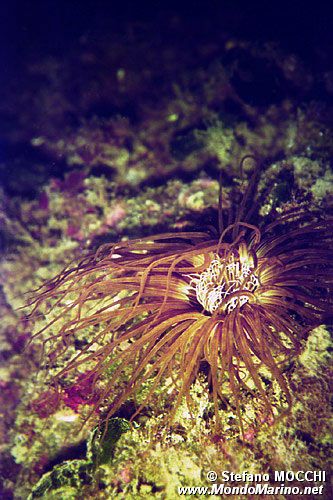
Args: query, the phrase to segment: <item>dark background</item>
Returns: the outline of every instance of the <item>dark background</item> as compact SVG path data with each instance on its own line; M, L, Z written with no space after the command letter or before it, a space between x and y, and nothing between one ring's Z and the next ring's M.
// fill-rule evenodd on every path
M310 2L295 0L275 2L268 1L234 0L225 0L157 1L126 0L122 1L102 0L68 0L10 1L6 0L1 8L1 45L3 70L15 69L25 57L30 55L54 53L58 55L65 51L82 35L92 39L104 32L121 32L126 24L135 21L152 23L156 29L163 29L165 18L173 14L179 16L183 25L184 37L192 37L192 43L197 43L200 36L213 37L219 30L225 30L231 35L257 41L274 40L314 62L318 48L331 54L333 41L332 2Z
M63 67L59 71L63 86L58 92L72 93L71 102L75 103L77 94L89 85L84 72L80 72L77 55L82 47L95 51L99 41L110 38L118 43L120 60L125 57L132 64L135 58L142 57L142 61L134 61L136 71L149 67L152 60L158 65L159 51L169 51L175 63L175 78L186 60L189 67L199 64L204 68L208 68L209 60L202 52L200 63L195 59L201 48L210 44L222 47L230 40L247 41L260 52L265 43L275 43L286 54L296 54L314 77L314 84L308 93L305 81L303 90L302 83L290 96L296 104L301 99L316 99L326 104L332 102L333 93L325 88L324 76L333 82L333 28L331 2L280 1L222 0L162 1L114 0L6 0L0 10L0 88L2 95L0 106L0 183L8 193L34 196L36 189L50 176L61 176L68 166L58 158L56 162L31 146L30 139L41 132L45 135L51 126L59 135L65 125L74 126L82 116L82 111L75 111L66 122L57 123L54 114L59 106L43 102L43 90L47 83L30 75L26 68L38 65L52 55ZM247 68L258 73L252 86L245 83L245 94L241 91L241 98L247 98L250 104L270 104L280 90L278 76L266 69L246 52L233 55ZM151 82L151 87L140 90L158 99L168 73L162 65L159 80ZM103 57L97 56L95 79L101 79L104 68ZM108 112L107 106L103 103L93 112L99 116ZM138 55L133 50L137 43L146 48ZM33 173L32 180L26 181L25 172ZM42 164L42 172L36 172L37 164ZM130 115L132 110L122 109L123 114ZM135 35L130 42L131 31Z

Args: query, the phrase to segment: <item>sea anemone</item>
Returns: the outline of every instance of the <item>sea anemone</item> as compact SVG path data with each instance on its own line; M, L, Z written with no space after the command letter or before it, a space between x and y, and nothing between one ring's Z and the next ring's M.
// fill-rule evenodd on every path
M160 385L167 379L171 382L170 407L167 411L167 423L171 424L184 397L191 408L190 388L205 363L208 390L213 403L216 429L220 429L220 401L224 399L228 387L228 401L235 412L243 432L242 394L253 395L260 404L264 419L273 421L291 408L292 394L283 370L289 360L298 353L309 331L323 322L332 312L333 258L332 220L298 209L285 214L260 228L247 221L245 196L232 223L222 228L222 211L220 218L220 235L214 236L208 232L173 232L101 246L98 250L45 284L33 301L33 312L53 309L53 319L34 338L46 331L49 335L43 337L44 357L52 367L60 360L66 360L59 372L51 376L51 384L61 396L64 390L64 381L69 374L82 378L84 372L98 390L98 399L94 391L94 409L104 407L106 420L115 415L125 402L136 395L144 383L146 388L143 400L136 407L132 419L151 402ZM280 388L282 409L272 402L267 387L273 382ZM81 334L88 331L91 339L82 343Z

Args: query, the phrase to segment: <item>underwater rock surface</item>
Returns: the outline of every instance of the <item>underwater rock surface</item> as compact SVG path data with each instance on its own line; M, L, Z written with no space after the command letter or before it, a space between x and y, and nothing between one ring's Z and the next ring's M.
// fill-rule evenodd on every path
M32 333L47 323L45 316L30 320L20 308L27 302L28 294L73 261L82 258L101 244L173 231L199 231L218 226L219 175L222 179L223 210L227 211L242 194L254 168L250 162L239 168L242 157L251 153L266 163L258 187L261 197L260 216L273 218L297 207L332 215L333 79L324 49L318 46L318 60L315 66L305 56L274 41L257 41L228 31L227 25L209 32L209 15L190 27L182 14L168 12L157 20L127 20L112 32L82 35L62 53L31 53L22 66L23 78L15 78L0 106L3 154L0 158L1 208L0 246L2 255L0 266L1 357L0 378L1 498L175 498L178 486L210 485L205 475L209 470L260 473L278 470L327 470L332 448L332 432L329 387L332 356L332 323L314 329L302 346L302 354L283 369L294 398L291 414L274 426L260 418L260 408L253 414L251 393L242 394L242 413L253 422L246 427L243 439L239 432L235 408L228 404L228 389L220 409L223 432L215 435L212 423L212 405L204 366L190 391L194 402L192 418L184 401L171 428L165 428L160 417L170 411L173 403L167 399L169 380L162 381L155 407L151 403L132 425L128 424L137 402L130 399L104 429L97 429L104 407L97 411L88 427L80 428L96 396L88 379L74 387L63 387L66 396L58 407L40 369L41 343L23 350ZM90 339L93 329L84 330L69 354L73 355ZM266 386L273 402L282 402L284 396L276 383ZM56 365L46 367L54 375L63 368L58 358ZM137 397L141 403L149 388L143 384ZM329 498L328 485L324 486L324 498Z

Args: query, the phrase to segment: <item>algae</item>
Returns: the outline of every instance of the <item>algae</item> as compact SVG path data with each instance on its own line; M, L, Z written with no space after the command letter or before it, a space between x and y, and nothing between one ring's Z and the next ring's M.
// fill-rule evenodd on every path
M331 211L332 173L328 160L332 154L332 126L325 95L317 100L310 96L317 80L324 81L328 75L316 75L299 57L271 43L259 44L220 33L212 43L205 42L182 52L161 44L153 51L154 31L145 36L134 26L127 51L119 35L93 41L88 48L83 42L62 58L50 55L26 63L24 88L14 89L16 106L10 112L21 126L14 132L9 126L4 139L10 144L25 142L44 157L40 161L25 159L36 192L31 199L24 190L24 167L3 187L1 213L4 254L1 261L2 364L0 378L3 401L1 431L3 463L13 464L15 478L0 467L5 489L18 498L153 498L174 499L179 486L209 485L205 474L210 470L261 473L274 470L327 470L332 447L329 390L331 351L330 330L323 326L310 333L299 358L283 369L295 396L291 414L274 426L264 421L259 402L253 414L252 395L242 392L242 413L255 423L246 426L244 439L240 437L235 410L229 403L230 395L225 388L225 404L221 404L222 432L214 435L212 402L202 374L191 388L191 412L182 404L171 429L163 427L163 416L170 408L168 380L163 381L153 404L134 423L129 424L130 408L124 416L110 420L107 429L98 426L105 405L82 430L82 420L91 410L83 391L68 395L67 404L52 407L52 395L46 382L64 365L40 367L41 345L36 342L29 351L21 349L33 332L54 318L57 311L49 311L48 319L42 316L34 323L16 309L26 303L27 293L103 243L169 231L217 227L218 179L222 175L223 209L227 211L237 192L243 192L252 167L240 173L239 160L250 152L266 160L266 170L259 183L261 216L273 216L296 206ZM258 84L259 70L269 82L273 73L279 76L261 97L253 88ZM278 385L267 381L267 389L275 405L286 405ZM32 401L43 391L49 396L47 407L33 408ZM76 458L62 459L70 448L85 443L86 453L76 451ZM77 339L78 344L86 342L94 332L88 328ZM47 168L51 162L62 163L62 173ZM136 399L142 403L148 386L142 385ZM0 104L0 110L6 114L11 95ZM248 57L253 63L253 70L244 66ZM170 24L177 30L177 19ZM75 345L68 356L75 356ZM101 386L115 367L111 367Z

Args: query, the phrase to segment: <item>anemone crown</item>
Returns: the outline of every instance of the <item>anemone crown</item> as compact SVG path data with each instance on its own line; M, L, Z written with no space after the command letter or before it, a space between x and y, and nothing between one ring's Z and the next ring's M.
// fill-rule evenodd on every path
M237 307L243 306L249 299L248 295L241 294L242 290L253 293L259 287L259 279L255 272L255 266L253 257L249 255L245 243L240 246L238 251L234 250L228 254L222 255L214 254L208 267L203 271L197 275L192 277L191 285L194 286L198 302L203 306L204 310L212 314L216 312L223 313L229 313Z

